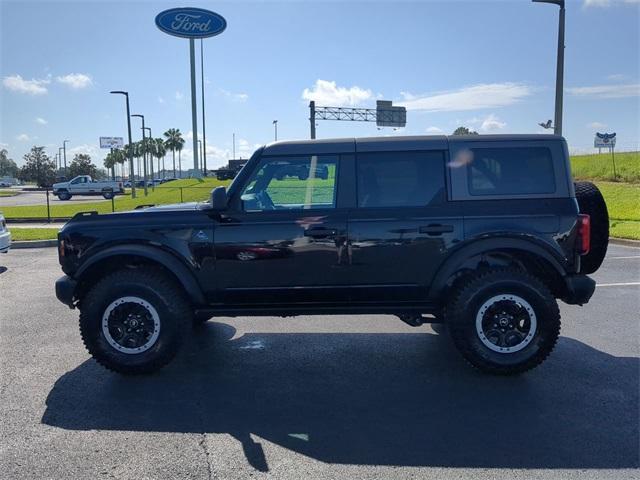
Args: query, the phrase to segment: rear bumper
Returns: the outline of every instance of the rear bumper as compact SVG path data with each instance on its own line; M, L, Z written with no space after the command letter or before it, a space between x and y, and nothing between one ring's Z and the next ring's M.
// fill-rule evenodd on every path
M71 308L75 308L74 302L74 298L77 282L70 277L66 275L61 277L56 281L55 286L55 290L57 299L64 304Z
M588 303L595 290L596 285L596 281L585 275L569 275L565 277L566 295L562 300L569 304L576 305L582 305Z
M5 232L0 233L0 253L7 253L11 245L11 233L7 230L3 231Z

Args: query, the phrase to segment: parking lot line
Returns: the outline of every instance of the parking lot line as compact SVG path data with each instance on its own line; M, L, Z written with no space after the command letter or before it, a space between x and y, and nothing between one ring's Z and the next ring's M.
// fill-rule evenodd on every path
M622 283L614 283L596 284L596 287L604 287L623 286L640 286L640 282L626 282Z

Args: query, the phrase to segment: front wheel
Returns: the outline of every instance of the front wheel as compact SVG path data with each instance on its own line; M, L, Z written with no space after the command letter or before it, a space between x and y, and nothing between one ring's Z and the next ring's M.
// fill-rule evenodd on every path
M107 276L95 285L80 302L80 332L86 347L95 360L106 368L124 374L141 374L154 372L170 362L174 357L191 325L191 310L178 285L162 272L154 269L120 270Z
M104 193L103 191L103 197L108 200L112 199L114 197L114 193L109 191L105 191Z
M59 200L64 201L70 200L72 197L73 196L69 193L64 191L59 193L58 192L58 196Z
M541 281L525 272L509 269L491 269L470 276L458 286L445 310L445 321L455 345L468 362L483 372L503 375L518 374L534 368L544 361L554 348L560 333L560 314L556 300L545 285Z

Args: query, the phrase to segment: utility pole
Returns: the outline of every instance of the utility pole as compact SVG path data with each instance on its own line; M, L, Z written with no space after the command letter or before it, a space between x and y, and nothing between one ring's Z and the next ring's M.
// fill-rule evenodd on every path
M315 121L316 123L315 115L315 101L310 101L309 107L310 109L310 135L311 139L316 139L316 128Z
M68 140L64 140L63 143L64 164L65 177L68 177L67 163L66 160L66 143L70 141Z
M275 128L274 135L274 141L277 141L277 136L278 138L277 132L277 128L278 120L273 120L274 130Z
M562 135L563 100L563 87L564 65L564 52L565 46L564 42L565 32L565 0L531 0L537 3L550 3L559 6L559 17L558 36L557 55L556 78L555 106L554 133L557 135Z

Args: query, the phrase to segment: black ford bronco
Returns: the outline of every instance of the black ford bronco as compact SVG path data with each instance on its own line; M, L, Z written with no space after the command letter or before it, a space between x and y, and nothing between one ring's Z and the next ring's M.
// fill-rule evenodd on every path
M557 298L569 304L587 304L596 284L587 275L599 269L608 245L608 214L602 196L593 184L572 181L567 144L562 137L550 135L486 136L372 138L277 142L258 149L229 187L217 187L207 202L150 207L129 212L101 215L91 212L76 215L59 233L59 259L65 275L55 283L59 301L80 311L80 332L87 349L100 364L122 374L154 372L172 359L192 325L216 316L284 316L308 314L393 314L414 327L426 322L443 325L464 357L477 368L494 374L515 374L538 366L554 348L561 328ZM304 175L288 175L297 170L308 172Z

